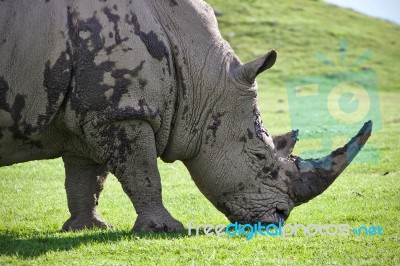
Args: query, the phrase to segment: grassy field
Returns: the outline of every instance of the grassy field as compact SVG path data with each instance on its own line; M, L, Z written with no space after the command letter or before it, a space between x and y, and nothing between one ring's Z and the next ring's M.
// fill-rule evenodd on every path
M348 10L343 10L318 1L304 0L294 1L234 0L230 1L212 0L211 4L224 13L218 18L221 31L244 63L274 47L279 52L276 66L258 78L260 90L259 101L265 125L274 135L291 130L290 111L286 89L286 81L295 78L369 69L375 72L378 82L378 91L381 117L381 128L373 133L369 143L379 151L380 161L353 163L324 194L293 210L286 223L319 224L348 224L355 228L363 225L383 227L384 236L294 236L285 238L256 236L248 242L245 237L188 236L187 232L171 234L130 234L136 215L130 202L115 177L110 176L100 200L99 211L104 219L116 228L112 231L89 231L70 233L60 233L61 224L69 217L64 188L64 172L61 160L37 161L0 168L0 265L16 264L25 265L52 265L56 264L77 265L153 265L158 264L181 265L233 265L400 265L400 234L397 230L400 220L400 139L400 92L400 48L400 26L367 17ZM181 162L166 165L160 161L159 166L162 177L164 202L169 211L186 226L192 219L197 224L228 224L228 220L212 206L198 190ZM302 140L301 129L300 141L294 151L298 154L319 146L318 140ZM368 50L372 51L372 56L355 67L349 66ZM347 42L347 57L343 64L339 45L342 39ZM337 66L324 64L317 56L323 54ZM364 158L374 156L367 151L363 151ZM338 138L334 144L343 144L345 140ZM313 121L313 117L303 116L304 121ZM353 134L359 129L354 127Z

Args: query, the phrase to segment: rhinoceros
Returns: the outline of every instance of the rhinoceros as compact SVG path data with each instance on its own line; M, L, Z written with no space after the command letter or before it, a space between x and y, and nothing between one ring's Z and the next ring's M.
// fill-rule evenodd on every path
M63 225L63 230L77 230L87 228L110 228L95 210L108 172L114 173L132 202L138 216L133 227L133 231L174 231L184 229L182 223L172 217L163 205L157 157L166 162L183 161L195 183L208 200L232 222L269 224L283 222L294 207L306 202L323 192L348 165L371 135L372 121L366 122L358 134L345 145L325 157L317 159L302 159L291 154L297 139L297 130L273 138L263 126L257 102L256 76L274 65L277 55L274 50L246 64L242 64L227 42L221 37L213 10L210 5L200 0L112 0L106 1L0 0L0 166L35 160L62 157L66 172L65 186L70 217Z

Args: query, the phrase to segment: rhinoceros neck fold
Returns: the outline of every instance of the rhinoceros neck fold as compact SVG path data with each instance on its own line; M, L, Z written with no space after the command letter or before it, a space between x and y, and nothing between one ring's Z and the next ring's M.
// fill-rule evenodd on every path
M199 151L205 130L209 131L208 127L218 127L218 121L223 114L223 109L218 107L223 93L225 81L229 72L230 63L234 55L229 45L220 35L214 15L209 15L214 11L203 1L180 1L175 5L166 5L157 1L151 2L168 37L172 53L177 92L176 101L170 136L167 147L161 157L165 161L183 160L194 158ZM214 126L209 124L210 120L214 121Z

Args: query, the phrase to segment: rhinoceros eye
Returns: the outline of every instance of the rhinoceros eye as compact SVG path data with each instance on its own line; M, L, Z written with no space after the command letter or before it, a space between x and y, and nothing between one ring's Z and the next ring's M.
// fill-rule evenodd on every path
M263 160L267 158L266 157L264 153L256 153L255 155L259 160Z

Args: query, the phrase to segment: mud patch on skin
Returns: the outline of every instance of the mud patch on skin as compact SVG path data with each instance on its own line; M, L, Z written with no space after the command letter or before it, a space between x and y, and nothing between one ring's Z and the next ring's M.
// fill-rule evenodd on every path
M223 113L222 113L216 112L218 113L214 113L211 115L212 121L212 122L207 128L207 130L211 130L212 131L212 135L214 139L216 138L216 134L219 126L220 126L221 122L221 118L223 115Z
M253 113L253 117L255 125L256 133L257 137L262 140L264 139L263 136L263 134L266 134L266 136L269 136L268 132L266 130L263 126L261 119L260 113L258 109L256 108L254 108Z
M28 144L41 149L43 146L40 141L35 141L30 139L31 135L38 132L50 122L57 112L61 105L70 83L72 66L70 45L66 42L66 52L64 50L51 68L49 60L45 65L44 70L43 84L47 97L46 110L38 116L36 125L27 122L22 116L22 112L26 106L25 96L21 94L16 95L11 109L6 100L6 94L10 89L8 84L3 77L0 80L0 108L9 114L13 124L7 128L11 132L14 139L22 140L24 144Z
M205 143L206 145L209 144L210 139L212 136L213 140L211 146L216 142L217 130L221 123L221 118L224 114L225 113L221 113L217 112L218 113L212 113L211 116L212 121L211 121L207 127L207 131L211 131L206 134Z
M280 176L278 175L279 171L277 169L273 169L272 171L271 169L270 175L269 175L271 179L276 179Z
M168 50L163 42L158 38L157 34L152 31L148 33L141 31L141 27L137 17L135 14L131 12L131 17L130 19L128 13L125 18L126 23L133 25L135 35L139 36L141 40L145 45L147 50L153 58L155 58L160 61L165 58L167 61L167 65L170 75L171 73L169 53Z
M57 110L60 105L59 101L63 101L64 97L67 92L69 84L70 84L72 68L72 58L71 49L69 43L66 44L67 48L66 51L61 53L54 65L50 69L50 61L47 61L44 72L44 79L43 84L46 89L47 96L47 100L46 113L39 116L38 123L37 127L42 127L47 124L50 120L55 114Z
M145 88L148 83L149 82L145 79L140 78L139 81L140 88L143 90L145 90Z
M9 129L14 139L17 140L17 139L22 140L24 144L28 144L36 147L42 150L43 146L40 141L34 141L29 139L28 137L34 130L33 126L23 121L22 112L25 107L25 98L22 94L17 94L14 101L13 105L10 110L11 116L14 122L14 123Z
M110 110L106 112L99 116L96 120L92 121L93 124L100 124L109 122L114 121L118 121L129 120L133 118L147 120L145 119L149 119L159 121L161 120L161 115L159 110L154 110L148 105L144 99L140 99L138 102L139 107L138 109L133 107L128 106L128 107Z
M134 70L124 69L115 69L111 71L111 75L115 80L114 92L111 98L111 103L118 103L120 100L122 95L128 92L128 86L132 84L131 80L124 77L125 75L129 75L132 77L137 77L139 72L141 71L145 62L145 60L141 61L140 65L133 69Z
M71 105L74 110L84 118L88 109L100 109L104 110L106 107L107 100L104 94L109 88L109 86L100 84L103 79L104 72L108 72L112 70L114 63L110 62L103 62L98 65L94 64L95 56L104 48L103 41L100 35L102 27L96 17L94 16L86 21L82 21L78 20L77 25L74 25L73 20L80 16L69 8L68 25L69 30L68 32L74 48L75 53L74 58L75 86L74 91L71 95ZM80 32L84 32L89 33L89 37L85 39L80 37Z
M269 166L264 165L261 169L261 170L257 172L255 179L257 180L258 179L262 180L267 178L270 179L275 180L279 178L279 168L274 166L275 165Z
M118 111L123 117L127 110L119 110L118 106L123 96L128 93L128 89L136 79L143 68L145 61L143 60L139 65L132 69L122 68L116 68L116 62L106 60L96 65L95 60L100 51L104 49L109 54L115 43L112 48L104 46L105 38L101 36L102 26L95 15L86 20L79 20L79 14L69 8L68 24L69 32L68 32L74 48L74 73L75 81L72 85L72 89L68 96L71 104L71 108L78 114L81 123L86 120L87 111L97 111L100 113L104 113L113 111L112 116L118 117ZM103 9L109 20L114 23L115 41L119 44L125 40L120 37L117 23L119 20L119 16L112 14L110 9ZM108 71L114 80L114 85L104 84L104 76ZM143 81L138 85L144 87ZM111 90L113 95L108 95Z
M118 27L118 23L120 19L120 16L112 13L110 9L107 7L106 6L103 10L104 14L107 16L108 20L114 24L113 28L115 33L114 36L115 41L116 45L118 45L122 43L122 41L120 35L120 31ZM113 8L116 10L117 10L117 8ZM116 7L115 5L114 7Z
M138 137L131 139L128 136L125 126L118 125L114 124L109 124L98 129L91 132L91 137L95 138L99 141L98 144L104 152L102 159L109 165L113 168L111 170L114 175L117 167L119 171L124 171L126 170L124 165L127 163L128 154L131 155L135 154L135 149L133 148L136 142Z
M113 52L113 51L118 45L116 44L114 44L110 46L105 48L106 54L109 55ZM126 41L130 39L127 37L123 39L122 38L121 43ZM113 33L112 36L114 36ZM125 48L121 49L124 50L124 49ZM131 48L130 50L132 50ZM109 35L110 37L110 34Z
M248 137L250 140L253 139L254 135L253 137L253 133L248 127L247 129L247 133Z
M183 110L181 119L184 120L185 120L186 116L186 114L187 114L189 110L189 106L187 105L185 105Z

